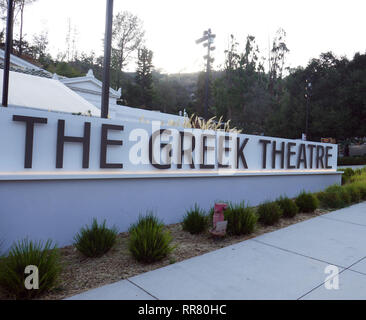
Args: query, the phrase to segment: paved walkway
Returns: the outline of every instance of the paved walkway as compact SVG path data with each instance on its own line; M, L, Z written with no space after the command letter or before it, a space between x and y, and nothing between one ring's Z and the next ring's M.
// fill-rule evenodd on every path
M227 247L124 280L79 294L69 299L234 299L366 299L366 201L359 204L318 217ZM329 265L336 265L339 270L339 289L327 290L324 285L327 275L324 269Z

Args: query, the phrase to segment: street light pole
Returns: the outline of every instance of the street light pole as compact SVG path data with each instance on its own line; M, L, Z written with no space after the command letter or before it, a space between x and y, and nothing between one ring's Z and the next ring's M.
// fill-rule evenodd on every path
M101 118L108 118L109 108L109 99L110 77L110 72L111 50L112 34L113 12L113 0L107 0L106 7L106 16L105 35L104 52L103 75L102 91L101 112Z
M8 105L8 95L9 83L10 61L10 56L12 47L13 35L13 13L14 9L13 4L13 0L8 0L7 20L6 35L5 51L4 62L3 86L2 103L3 107L7 107Z
M307 78L306 81L305 93L306 101L306 119L305 132L306 140L308 140L309 122L310 105L310 101L312 85L310 81Z

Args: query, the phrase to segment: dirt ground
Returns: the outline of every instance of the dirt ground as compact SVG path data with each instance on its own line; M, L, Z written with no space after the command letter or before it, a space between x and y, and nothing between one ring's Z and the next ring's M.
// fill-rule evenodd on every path
M72 296L85 291L121 280L199 255L243 241L257 236L272 231L327 213L327 211L318 209L313 213L301 213L290 219L283 218L275 226L265 226L258 224L256 230L251 235L237 236L228 236L222 239L218 240L213 239L208 233L197 235L192 235L187 232L183 231L180 223L166 226L166 229L170 231L173 238L173 245L176 245L175 250L167 257L161 261L150 264L145 264L137 262L130 254L127 247L128 233L123 233L119 234L117 244L106 254L99 258L86 258L79 253L73 246L68 246L60 249L63 268L60 278L59 286L52 291L42 295L38 299L61 299ZM6 295L0 292L0 299L7 299Z

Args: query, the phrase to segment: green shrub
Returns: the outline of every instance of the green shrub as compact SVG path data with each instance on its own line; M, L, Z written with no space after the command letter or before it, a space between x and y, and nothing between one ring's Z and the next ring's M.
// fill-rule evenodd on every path
M283 213L281 208L277 202L266 202L258 206L257 212L259 216L259 221L264 224L267 225L272 225L279 221Z
M319 203L319 202L316 196L311 193L302 192L296 199L295 202L299 209L299 212L307 213L314 212L317 207L318 207Z
M205 231L207 229L208 225L208 218L203 210L196 204L193 206L195 207L188 210L183 219L183 230L186 231L190 232L192 234L198 234Z
M338 170L343 171L342 178L342 185L346 184L347 183L348 183L352 176L356 175L355 174L354 170L351 168L348 168L344 169L340 169Z
M343 187L350 196L352 202L359 202L361 199L361 193L358 187L353 183L352 184L348 184Z
M356 173L355 172L352 168L347 168L343 169L340 170L343 170L343 174L346 176L352 176Z
M276 200L277 204L279 205L282 210L283 214L284 217L291 218L295 216L298 212L299 208L297 206L295 202L287 197L280 197L280 198Z
M362 168L359 168L354 170L354 175L358 176L362 175L365 171L364 172L365 168L366 167Z
M359 191L360 193L360 199L362 200L366 200L366 181L364 182L361 181L353 183Z
M350 183L357 182L366 182L366 167L362 169L357 169L360 171L357 171L358 173L350 177L349 181Z
M334 209L337 208L341 208L345 206L345 204L340 195L340 193L333 191L323 191L325 192L320 192L317 194L317 198L319 199L321 207L326 208L330 208Z
M165 257L174 249L171 245L172 238L169 232L163 230L164 226L162 222L155 217L152 213L149 213L145 216L140 216L137 222L130 227L129 232L129 237L128 246L131 253L138 261L145 262L152 262L160 260Z
M339 193L339 195L343 202L343 205L346 206L352 202L350 194L347 191L344 187L344 186L337 185L333 185L324 190L327 192L335 192Z
M113 246L116 242L118 232L116 228L114 227L110 229L106 227L106 221L104 220L102 224L98 225L97 219L94 218L90 227L88 226L81 228L80 232L75 235L74 239L75 243L74 244L78 251L84 255L88 257L99 257L108 252Z
M40 295L46 291L54 288L58 283L58 279L61 269L59 251L56 247L52 245L52 241L48 239L47 243L30 241L26 239L15 244L11 247L7 256L2 258L0 264L0 286L12 297L18 299L30 299ZM25 286L25 280L28 274L25 274L25 268L31 265L38 267L39 283L39 289L28 290Z
M228 220L227 229L228 234L234 235L238 235L249 234L253 232L255 228L258 219L253 208L247 206L246 207L244 201L239 204L234 205L230 203L224 213L225 220Z

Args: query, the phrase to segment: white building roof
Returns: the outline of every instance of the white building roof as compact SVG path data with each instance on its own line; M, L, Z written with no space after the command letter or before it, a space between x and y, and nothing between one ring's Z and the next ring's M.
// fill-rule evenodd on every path
M17 67L24 69L28 69L40 71L40 70L45 71L45 70L23 59L12 54L10 56L10 64ZM0 61L3 62L4 60L5 55L5 51L1 49L0 50Z
M158 111L147 110L120 105L117 105L115 109L110 111L115 111L112 118L117 118L122 119L126 121L141 123L151 123L151 121L160 121L164 125L169 125L177 127L183 127L186 120L184 117L176 115L166 113L162 113Z
M101 96L102 92L102 82L97 79L94 75L92 70L89 70L86 76L81 77L69 78L63 78L59 80L71 89L75 91L94 94ZM109 93L109 97L116 99L120 98L121 94L121 89L117 91L111 88L110 87Z
M100 116L100 110L57 80L51 79L10 71L9 80L9 96L8 101L9 105L13 105L38 109L71 113L81 113L86 115L90 112L92 116ZM3 70L0 68L0 94L2 97Z
M9 105L13 105L60 112L89 114L89 109L91 115L100 117L100 110L102 90L102 82L95 78L91 69L84 77L69 78L53 75L49 72L22 59L14 55L11 55L11 66L14 71L10 71L9 96ZM114 118L118 118L133 122L148 123L152 121L160 121L165 124L174 124L174 126L182 126L186 118L176 115L118 105L116 100L121 97L121 88L117 91L110 87L109 96L109 115ZM0 49L0 94L2 95L3 70L1 69L1 65L4 60L4 50Z

